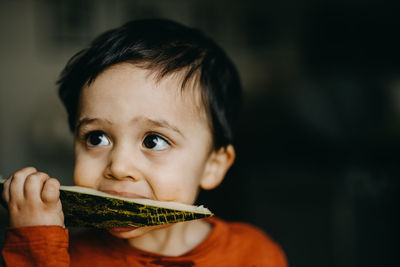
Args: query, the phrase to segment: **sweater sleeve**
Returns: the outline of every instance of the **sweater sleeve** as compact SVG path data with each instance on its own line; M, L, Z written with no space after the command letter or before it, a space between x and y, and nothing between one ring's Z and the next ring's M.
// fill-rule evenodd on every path
M26 267L31 266L50 267L54 266L67 267L70 263L70 259L68 251L68 230L58 226L32 226L30 227L20 227L7 229L6 236L6 240L2 252L3 258L6 266L17 266Z

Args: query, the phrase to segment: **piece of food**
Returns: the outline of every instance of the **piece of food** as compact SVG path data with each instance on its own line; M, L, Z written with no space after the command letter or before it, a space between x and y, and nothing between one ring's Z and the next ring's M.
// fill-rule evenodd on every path
M60 197L64 214L66 226L87 227L106 228L135 227L161 225L204 218L214 216L209 210L201 206L195 206L172 202L157 201L148 199L132 199L119 197L88 188L76 186L61 186L60 193ZM0 193L2 190L5 179L0 182Z

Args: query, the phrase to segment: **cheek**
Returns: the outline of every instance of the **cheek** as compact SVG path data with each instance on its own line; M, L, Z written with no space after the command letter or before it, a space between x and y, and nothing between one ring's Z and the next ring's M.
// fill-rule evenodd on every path
M194 164L199 162L193 159L187 159L176 161L176 164L171 163L163 169L152 169L152 186L155 192L157 199L165 201L172 201L181 202L189 204L193 204L196 199L204 169L204 164Z
M74 172L74 184L80 186L87 186L87 181L86 181L89 177L85 167L85 164L81 161L79 157L75 157Z
M81 153L76 153L75 155L74 174L74 181L75 185L88 187L95 188L96 180L100 177L101 171L101 164L97 161L90 158Z
M178 181L178 183L174 183L174 182L162 184L158 184L156 188L153 187L154 191L155 191L156 199L162 201L169 201L183 203L190 205L194 203L196 199L199 186L195 184L185 184L181 182L183 181Z

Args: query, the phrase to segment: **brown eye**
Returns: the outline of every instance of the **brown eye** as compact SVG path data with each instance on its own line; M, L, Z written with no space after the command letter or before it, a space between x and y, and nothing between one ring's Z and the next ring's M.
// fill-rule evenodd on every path
M86 141L88 146L93 146L91 147L98 146L106 146L110 144L110 142L107 136L104 132L100 131L95 131L91 132L86 135Z
M148 134L143 141L143 146L148 149L157 150L163 150L169 147L169 143L165 139L160 136L156 134Z

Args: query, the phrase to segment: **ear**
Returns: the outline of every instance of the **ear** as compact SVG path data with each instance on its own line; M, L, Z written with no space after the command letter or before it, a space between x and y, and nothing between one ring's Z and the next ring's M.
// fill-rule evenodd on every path
M214 150L209 157L202 179L199 186L203 189L208 190L212 189L216 187L222 182L224 178L226 173L233 163L236 155L233 145L229 145L218 150Z

